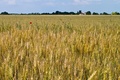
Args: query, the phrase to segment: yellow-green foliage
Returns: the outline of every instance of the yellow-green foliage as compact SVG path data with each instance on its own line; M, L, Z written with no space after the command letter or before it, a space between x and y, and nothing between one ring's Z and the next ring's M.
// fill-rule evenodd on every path
M15 16L0 16L0 80L116 80L120 79L120 16L17 16L13 15ZM32 24L28 23L32 21Z

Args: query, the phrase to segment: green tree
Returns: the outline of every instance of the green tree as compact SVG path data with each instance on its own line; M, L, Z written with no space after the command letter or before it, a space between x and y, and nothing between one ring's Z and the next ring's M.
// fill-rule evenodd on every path
M81 14L82 12L80 9L77 13L77 14Z
M91 15L91 13L92 12L88 11L87 10L86 15Z
M8 15L9 13L5 11L0 13L3 15Z
M120 13L118 12L112 12L112 15L119 15Z
M99 13L93 12L93 15L99 15Z
M102 15L109 15L109 14L105 12L104 11Z

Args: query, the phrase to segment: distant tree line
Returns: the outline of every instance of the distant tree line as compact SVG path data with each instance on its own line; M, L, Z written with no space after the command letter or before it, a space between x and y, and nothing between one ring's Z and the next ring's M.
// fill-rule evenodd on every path
M9 13L5 11L0 13L2 14L0 15L9 15Z
M113 12L110 14L106 12L100 13L88 11L87 12L83 12L80 10L76 12L70 12L64 11L66 12L57 11L50 13L23 13L19 14L13 13L9 13L5 11L0 13L2 14L0 15L120 15L120 13L118 12Z

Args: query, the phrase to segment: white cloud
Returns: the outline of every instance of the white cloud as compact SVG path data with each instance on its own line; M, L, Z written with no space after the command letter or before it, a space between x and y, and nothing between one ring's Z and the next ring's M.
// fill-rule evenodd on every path
M16 4L16 0L3 0L4 2L10 5L12 5Z
M112 0L119 3L120 1L120 0Z
M51 6L56 5L85 5L90 4L94 2L97 2L95 3L102 1L100 0L74 0L70 2L68 1L69 2L65 1L61 0L63 1L49 0L2 0L2 2L0 2L1 4L3 2L9 5L12 5L24 3L29 3L27 4L32 3L37 3L35 2L42 4ZM118 0L116 0L116 1L117 1Z
M51 2L46 2L48 3L44 3L44 5L47 5L52 6L56 4L52 2Z
M1 0L0 4L1 2L3 4L4 3L10 5L14 5L18 3L18 4L21 3L25 3L23 2L27 3L35 1L39 1L37 0Z
M73 1L77 4L88 4L88 1L82 0L75 0Z
M91 4L93 2L100 2L102 0L73 0L75 4L83 4L83 5L87 4Z

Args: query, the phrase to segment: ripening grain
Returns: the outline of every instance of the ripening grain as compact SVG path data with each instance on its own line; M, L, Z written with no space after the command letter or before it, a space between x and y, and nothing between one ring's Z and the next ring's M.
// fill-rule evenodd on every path
M0 80L119 80L120 78L120 16L0 16Z

